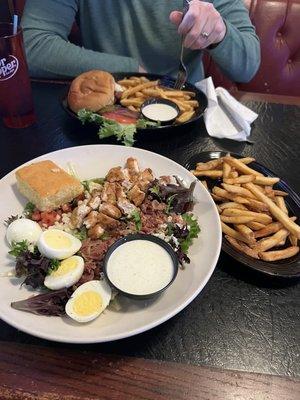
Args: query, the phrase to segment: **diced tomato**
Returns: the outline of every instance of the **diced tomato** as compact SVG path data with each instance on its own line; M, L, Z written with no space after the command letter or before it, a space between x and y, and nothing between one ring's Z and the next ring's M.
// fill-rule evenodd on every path
M51 211L47 212L41 212L41 222L43 225L48 227L54 225L55 222L60 220L61 216L55 211Z

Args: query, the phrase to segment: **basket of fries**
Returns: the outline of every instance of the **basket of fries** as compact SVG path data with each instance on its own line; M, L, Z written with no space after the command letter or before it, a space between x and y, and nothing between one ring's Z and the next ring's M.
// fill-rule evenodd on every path
M250 267L273 276L288 277L300 277L300 263L299 250L300 228L296 221L300 216L300 198L291 188L271 171L257 162L251 157L244 157L223 152L204 152L194 157L187 166L209 191L219 212L224 237L222 249L237 260Z

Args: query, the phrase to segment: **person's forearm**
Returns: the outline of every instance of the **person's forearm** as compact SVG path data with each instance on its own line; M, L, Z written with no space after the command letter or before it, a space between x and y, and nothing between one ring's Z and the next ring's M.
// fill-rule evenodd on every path
M244 4L243 0L214 0L217 9L220 13L226 25L226 34L223 40L214 48L210 51L210 55L227 77L236 82L247 82L251 80L259 68L260 62L260 44L254 28L250 20L248 12Z
M24 34L27 57L31 77L54 78L67 78L76 76L83 72L94 69L99 69L111 72L134 72L138 71L138 62L132 58L97 52L80 47L66 41L58 36L40 32L35 36L33 31L24 32Z
M247 82L251 80L259 68L260 62L260 47L259 40L253 31L245 32L239 30L229 22L225 20L227 29L225 37L222 42L210 51L210 54L214 60L225 74L228 77L234 81L241 82Z

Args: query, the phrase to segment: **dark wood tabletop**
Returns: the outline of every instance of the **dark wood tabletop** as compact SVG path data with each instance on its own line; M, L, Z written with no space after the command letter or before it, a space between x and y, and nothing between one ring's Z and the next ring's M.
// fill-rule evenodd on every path
M269 278L249 270L222 252L217 267L210 280L198 297L178 315L152 330L131 338L109 343L89 345L72 345L50 342L27 335L0 321L0 398L11 399L27 398L52 399L61 398L146 399L295 399L300 397L299 379L300 375L300 286L298 281ZM135 146L162 154L184 165L196 154L208 150L224 150L254 157L285 180L296 192L300 193L300 108L296 106L247 101L248 106L260 114L252 130L253 145L210 138L207 134L202 120L191 129L182 129L170 134L140 135ZM30 128L18 130L6 129L0 122L0 178L20 164L45 153L72 146L100 143L94 128L86 128L66 114L60 103L67 90L67 85L35 82L33 88L38 125ZM111 139L101 143L117 143Z

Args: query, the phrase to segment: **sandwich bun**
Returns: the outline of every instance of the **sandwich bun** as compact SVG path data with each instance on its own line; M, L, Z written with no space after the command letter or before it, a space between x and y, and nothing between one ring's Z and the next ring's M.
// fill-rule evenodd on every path
M97 70L91 70L80 75L72 81L68 95L68 104L71 110L76 113L81 109L86 109L95 112L106 106L114 104L115 100L114 90L115 92L115 81L112 75L108 72Z

